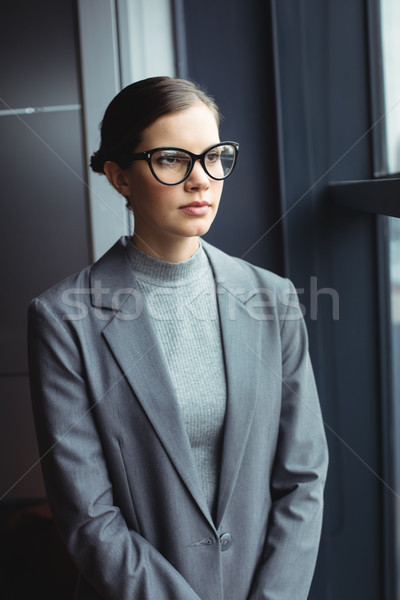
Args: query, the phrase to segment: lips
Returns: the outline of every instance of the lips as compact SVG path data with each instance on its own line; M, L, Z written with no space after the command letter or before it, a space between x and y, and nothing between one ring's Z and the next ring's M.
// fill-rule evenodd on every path
M191 216L203 216L207 214L210 208L210 204L207 202L192 202L188 204L181 207L180 208L181 211Z

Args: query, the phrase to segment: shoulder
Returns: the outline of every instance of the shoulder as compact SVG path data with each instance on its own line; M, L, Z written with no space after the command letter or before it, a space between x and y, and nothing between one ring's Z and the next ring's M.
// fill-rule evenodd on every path
M287 321L300 321L304 315L302 306L299 302L297 291L291 281L266 269L256 266L240 258L231 256L209 244L203 242L204 249L208 256L213 270L218 290L223 291L246 307L253 317L257 306L257 312L262 312L262 317L258 315L258 320L273 320L282 324Z

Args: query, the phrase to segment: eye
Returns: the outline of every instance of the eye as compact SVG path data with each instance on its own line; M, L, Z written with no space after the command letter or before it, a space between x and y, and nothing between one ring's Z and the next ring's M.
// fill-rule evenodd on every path
M217 162L220 158L220 151L219 151L215 149L208 153L205 158L207 163L212 164Z
M153 155L153 159L159 167L177 168L181 168L186 167L189 161L190 161L190 157L180 152L172 151L162 151Z
M174 156L162 156L157 159L158 164L162 165L171 166L179 162L179 158L178 158Z

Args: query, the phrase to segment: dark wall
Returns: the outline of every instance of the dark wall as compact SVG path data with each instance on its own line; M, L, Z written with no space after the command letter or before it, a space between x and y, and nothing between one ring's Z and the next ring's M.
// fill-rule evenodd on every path
M1 88L0 95L0 166L1 219L0 252L2 287L0 302L0 453L2 457L0 472L0 497L5 501L14 498L44 496L41 477L33 428L28 387L26 349L26 310L30 299L70 273L81 268L89 262L88 225L85 193L78 60L76 37L75 4L73 0L52 1L48 0L16 0L3 7L0 23ZM14 109L37 108L27 113Z
M371 599L383 597L383 531L382 496L380 362L376 217L333 205L327 192L328 181L372 178L371 158L372 152L369 63L366 2L339 3L310 1L287 4L275 2L275 33L279 66L281 142L283 148L286 189L288 255L291 273L297 284L303 285L311 266L318 279L318 287L336 290L340 302L339 319L332 318L332 308L329 296L321 300L318 319L308 318L311 348L327 429L330 452L330 471L326 493L325 521L320 556L311 598L360 598Z

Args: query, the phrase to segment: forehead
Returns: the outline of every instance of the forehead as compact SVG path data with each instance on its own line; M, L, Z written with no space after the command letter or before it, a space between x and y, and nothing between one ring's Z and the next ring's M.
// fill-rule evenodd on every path
M144 130L142 137L142 141L138 150L146 150L161 146L174 146L181 147L199 153L209 146L219 141L219 135L217 122L214 113L204 103L199 102L184 110L169 114L161 117Z

